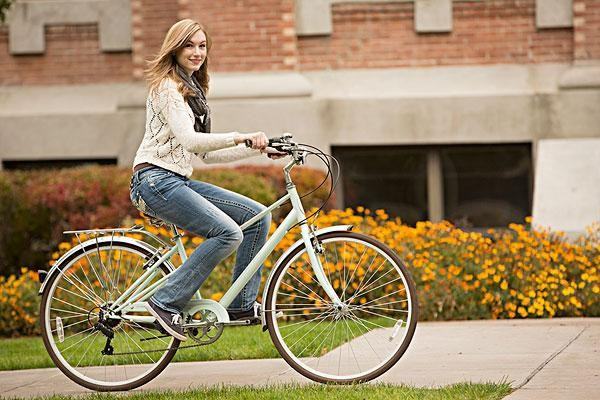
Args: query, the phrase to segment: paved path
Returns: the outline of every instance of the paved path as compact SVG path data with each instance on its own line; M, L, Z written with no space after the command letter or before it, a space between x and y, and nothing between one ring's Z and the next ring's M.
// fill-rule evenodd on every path
M506 400L557 399L600 400L600 318L594 319L578 319L474 321L419 323L412 345L398 364L376 381L398 384L434 387L460 382L499 382L506 379L516 389ZM183 389L199 386L227 384L240 385L260 385L291 382L309 382L279 360L261 360L173 363L156 379L138 390ZM74 384L56 369L0 372L0 397L27 397L56 394L83 394L89 391Z

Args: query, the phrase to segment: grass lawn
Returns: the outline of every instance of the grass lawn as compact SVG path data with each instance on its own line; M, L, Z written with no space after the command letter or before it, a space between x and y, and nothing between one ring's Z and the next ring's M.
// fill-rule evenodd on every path
M241 387L227 386L181 391L141 392L132 392L126 395L120 394L93 394L84 398L98 400L107 400L127 398L133 400L164 400L203 399L239 399L256 400L271 399L275 400L284 399L296 399L309 400L332 399L357 400L369 399L382 400L394 399L419 400L493 400L502 398L512 392L510 387L507 383L493 384L472 384L462 383L435 389L427 389L381 384L368 384L352 386L337 386L312 384L306 385L283 385L264 387ZM82 396L54 396L34 399L54 400L81 399Z
M187 349L180 349L175 356L174 362L181 361L206 361L236 359L248 359L279 358L279 354L273 345L268 332L262 332L260 326L251 326L247 327L229 327L224 330L222 337L214 343L210 345ZM0 339L0 370L12 370L53 367L54 366L43 344L41 337L29 337L13 339ZM180 345L185 346L194 343L189 340Z

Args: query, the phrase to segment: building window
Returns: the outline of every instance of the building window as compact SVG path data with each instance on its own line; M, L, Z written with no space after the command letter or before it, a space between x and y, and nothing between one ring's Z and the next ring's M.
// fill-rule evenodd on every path
M405 223L413 224L421 220L449 220L464 228L502 227L512 222L520 222L531 213L532 191L531 143L518 144L453 145L435 146L333 146L333 154L340 162L342 174L341 187L338 193L343 206L351 207L364 206L372 209L383 208L391 215L400 217Z
M355 207L362 206L373 209L384 209L391 215L401 217L404 222L411 223L428 218L427 202L427 150L416 148L400 148L392 146L370 146L368 147L333 147L333 154L340 162L341 172L341 192L342 204L346 207Z
M103 158L101 159L67 159L45 160L2 160L2 166L4 170L24 170L41 169L64 168L88 165L117 165L117 158Z

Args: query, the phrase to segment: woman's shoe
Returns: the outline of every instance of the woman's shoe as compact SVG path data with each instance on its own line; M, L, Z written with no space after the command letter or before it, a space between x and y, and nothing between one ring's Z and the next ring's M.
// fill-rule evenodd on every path
M188 340L181 325L181 315L178 313L172 313L168 311L162 309L149 301L146 305L147 311L155 317L157 322L163 327L166 332L177 339L181 341Z
M255 302L252 308L248 310L242 311L232 311L228 310L229 317L230 321L241 321L246 320L250 321L248 325L256 325L261 323L261 307L260 303Z

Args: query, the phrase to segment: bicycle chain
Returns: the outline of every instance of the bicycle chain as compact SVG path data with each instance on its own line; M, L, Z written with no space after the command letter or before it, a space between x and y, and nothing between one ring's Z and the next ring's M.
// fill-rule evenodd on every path
M210 343L203 344L205 343L198 343L200 344L189 345L181 347L171 347L163 349L159 349L144 351L129 352L115 353L111 354L114 356L123 355L144 354L146 353L161 352L167 351L175 349L183 349L209 345Z

